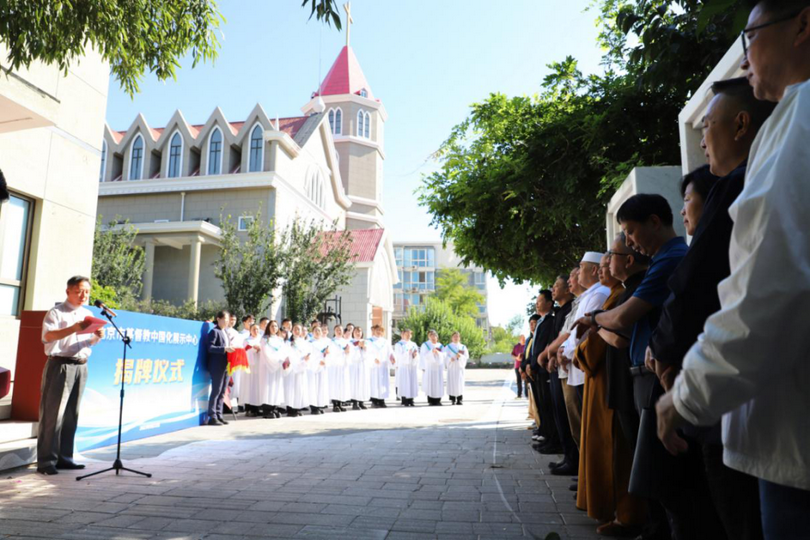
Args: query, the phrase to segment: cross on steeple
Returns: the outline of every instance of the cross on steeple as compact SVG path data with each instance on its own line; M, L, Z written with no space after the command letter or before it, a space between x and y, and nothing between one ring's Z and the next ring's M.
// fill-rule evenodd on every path
M353 19L351 15L351 9L350 2L346 2L343 6L347 16L346 33L346 46L348 47L350 44L350 27L353 22Z

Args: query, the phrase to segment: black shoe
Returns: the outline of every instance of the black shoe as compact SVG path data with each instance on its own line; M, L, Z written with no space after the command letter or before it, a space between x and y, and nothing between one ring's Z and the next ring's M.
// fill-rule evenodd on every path
M281 412L277 409L273 411L275 418L280 418L281 416Z
M381 408L387 408L387 405L384 400L380 400L380 402L379 403Z
M58 474L58 471L56 467L51 465L52 466L40 467L42 468L37 468L37 472L44 475L54 475Z
M569 490L574 492L578 491L578 484L576 483L569 485Z
M550 474L557 476L568 476L577 473L578 469L574 467L574 464L567 464L552 470Z
M358 404L360 409L366 410L367 408L364 404L364 402L363 401L359 401Z
M218 418L212 417L207 421L206 425L213 426L219 426L224 424L217 419Z
M228 421L224 420L225 419L221 416L218 416L217 419L219 422L225 425L228 425L229 423Z
M451 402L454 406L456 402L456 398L454 396L450 396L450 397Z
M64 461L66 462L57 462L56 469L63 470L80 470L85 468L85 464L78 464L74 462L70 462Z
M548 464L548 468L550 469L554 469L563 465L566 462L563 460L561 461L555 462L551 462Z
M339 412L347 412L347 409L341 404L339 404L338 407Z
M355 400L352 404L352 410L360 410L360 407L356 401Z
M325 414L325 408L319 408L318 410L318 414Z

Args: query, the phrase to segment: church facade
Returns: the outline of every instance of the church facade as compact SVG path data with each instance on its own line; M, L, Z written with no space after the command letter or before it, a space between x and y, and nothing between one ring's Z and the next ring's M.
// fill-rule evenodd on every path
M220 220L230 218L242 235L257 213L264 224L281 230L296 218L351 230L356 272L352 284L336 294L342 322L365 326L378 323L390 328L393 309L393 289L397 276L391 239L384 226L382 205L385 107L372 93L351 47L345 45L320 87L302 108L302 116L271 119L258 103L245 120L229 121L218 107L203 124L190 125L178 109L166 126L154 129L140 114L126 131L115 131L105 125L97 212L106 222L118 216L129 220L138 230L137 243L145 248L146 260L142 298L167 300L173 302L221 300L225 297L213 265L219 256ZM270 316L281 317L281 302L272 305Z

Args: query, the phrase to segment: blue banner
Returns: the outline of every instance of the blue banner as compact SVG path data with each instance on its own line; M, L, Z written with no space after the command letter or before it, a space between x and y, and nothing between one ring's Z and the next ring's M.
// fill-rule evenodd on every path
M115 444L117 440L121 380L125 386L122 441L129 441L200 425L207 407L210 379L206 369L203 343L210 325L206 323L123 311L119 311L114 321L130 337L132 347L127 349L125 363L123 359L123 344L112 325L108 323L103 329L104 337L93 349L88 364L88 377L80 408L79 423L75 443L76 450L80 451ZM99 309L90 306L95 317L103 318Z

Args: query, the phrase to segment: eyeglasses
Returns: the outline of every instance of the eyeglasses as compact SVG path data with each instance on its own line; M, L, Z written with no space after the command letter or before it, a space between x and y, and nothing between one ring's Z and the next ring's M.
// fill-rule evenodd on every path
M786 22L798 16L804 10L800 10L800 11L788 16L755 26L751 27L745 28L741 31L741 37L744 54L744 58L747 59L748 44L746 34L753 31L758 30L774 25L781 23Z

